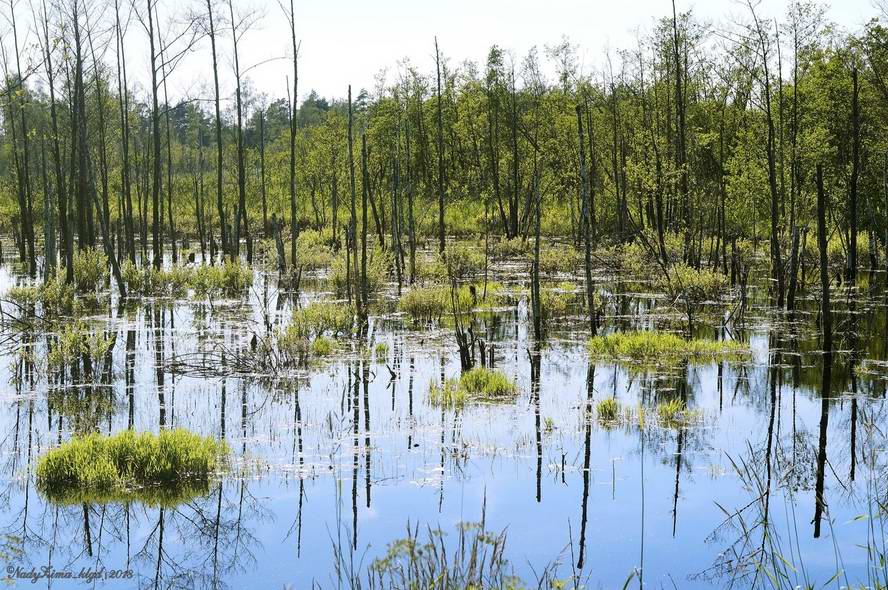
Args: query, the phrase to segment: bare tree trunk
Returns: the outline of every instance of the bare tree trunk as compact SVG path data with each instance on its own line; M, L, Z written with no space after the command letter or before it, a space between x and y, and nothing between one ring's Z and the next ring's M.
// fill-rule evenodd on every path
M211 45L213 66L216 145L217 151L216 176L216 201L220 227L220 238L223 255L229 251L229 237L227 233L227 224L223 199L223 156L222 127L220 101L220 91L218 69L218 60L216 46L215 26L213 14L213 0L207 0L209 33Z
M849 243L847 277L852 287L855 283L857 278L858 254L858 182L860 170L860 125L858 71L855 66L852 70L852 111L851 115L852 123L852 165L849 186Z
M294 75L290 122L290 167L289 174L291 242L291 263L295 269L297 254L298 220L296 173L296 142L298 95L298 48L295 30L295 14L293 0L290 0L290 14L291 40L293 56L293 71Z
M444 215L445 217L445 181L443 134L442 90L441 83L441 59L440 52L438 47L437 38L435 38L436 72L437 70L437 145L438 167L438 221L439 253L443 256L445 253L446 243Z
M826 354L831 355L832 349L832 327L830 301L830 282L828 264L828 250L826 224L826 196L824 190L822 170L822 165L818 164L816 170L817 192L817 223L821 286L821 317L823 340L823 348Z

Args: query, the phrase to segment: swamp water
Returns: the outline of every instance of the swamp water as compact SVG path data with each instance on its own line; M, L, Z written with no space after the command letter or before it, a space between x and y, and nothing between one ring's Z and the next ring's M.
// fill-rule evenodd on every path
M654 588L789 587L806 583L865 586L886 578L877 551L884 551L881 510L886 493L886 311L884 295L856 292L851 306L836 292L835 322L840 351L827 372L817 346L816 300L804 298L796 320L769 312L755 289L743 325L732 334L750 343L754 354L746 361L639 368L588 360L585 325L579 314L550 324L546 344L536 351L524 303L483 315L497 368L516 380L520 394L515 401L442 408L429 403L429 384L459 374L459 360L451 328L416 329L402 314L375 311L361 350L348 340L328 359L286 376L231 368L252 337L292 315L292 295L278 290L274 277L258 273L248 301L146 300L123 307L104 305L92 318L116 336L107 367L94 367L93 377L59 383L19 350L23 336L8 334L0 367L3 403L0 407L0 549L9 573L32 571L131 570L132 578L111 580L38 580L45 587L266 588L347 587L352 576L366 580L368 568L414 525L422 541L430 528L443 530L445 545L457 538L461 524L483 520L487 531L507 533L505 556L516 574L532 586L543 571L589 588ZM229 472L179 502L53 504L34 487L36 457L78 431L116 432L129 427L142 431L177 426L227 441L235 457ZM624 292L611 298L603 329L647 328L661 321L661 299L649 294ZM657 418L657 405L678 397L693 411L693 419L672 423ZM617 420L599 421L594 408L605 398L617 398L622 409ZM22 279L8 267L0 271L0 292ZM300 301L331 296L303 284ZM35 335L34 357L47 354L43 334ZM700 335L713 338L722 330L703 327ZM33 586L28 579L11 579L14 586Z

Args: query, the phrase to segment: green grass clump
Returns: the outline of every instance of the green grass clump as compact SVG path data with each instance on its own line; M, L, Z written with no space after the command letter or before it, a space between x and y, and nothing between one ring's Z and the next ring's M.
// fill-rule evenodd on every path
M323 357L331 356L334 348L334 344L333 340L324 336L320 336L311 343L311 353L316 356Z
M159 435L128 430L109 436L94 433L72 439L39 458L36 471L38 489L49 498L64 502L87 497L105 498L115 501L145 500L151 503L164 502L177 496L192 484L206 483L210 475L224 466L229 451L226 443L181 429L162 431Z
M374 349L374 353L377 358L384 360L387 355L389 351L389 345L385 342L380 342L376 344Z
M589 354L592 358L663 363L669 361L684 360L708 361L723 359L742 359L749 355L749 348L740 342L730 341L717 341L698 339L688 340L671 333L652 331L644 332L621 332L591 338L588 343Z
M481 401L507 401L513 399L518 393L517 384L502 372L482 367L477 367L463 373L459 378L448 378L440 385L435 382L430 383L429 390L429 398L432 405L461 406L468 402Z
M689 410L683 400L676 398L657 404L657 418L660 425L666 427L683 427L689 425L698 419L700 416L699 412L695 410Z
M599 420L605 422L612 422L616 421L620 414L621 410L619 402L613 398L607 398L597 402L596 410Z
M415 322L424 322L428 323L439 320L443 314L449 310L451 305L450 298L450 289L446 287L432 286L428 287L414 287L402 295L398 304L399 310L408 313Z
M460 386L471 396L479 396L488 399L506 398L515 396L517 392L517 384L502 372L482 367L477 367L463 373L460 379Z
M459 387L459 378L447 378L442 385L432 380L429 385L429 400L432 405L437 406L459 407L465 404L467 400L467 395L465 390Z
M315 338L322 335L337 336L350 333L352 329L355 315L354 307L346 303L336 302L319 301L310 303L294 312L292 321L287 331L298 337L305 338Z

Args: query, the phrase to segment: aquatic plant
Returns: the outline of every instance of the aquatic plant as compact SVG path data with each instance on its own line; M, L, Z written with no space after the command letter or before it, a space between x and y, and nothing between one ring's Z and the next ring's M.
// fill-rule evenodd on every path
M292 321L285 331L292 337L311 339L323 335L328 335L334 337L350 333L353 327L355 312L354 306L343 302L316 301L294 311Z
M430 322L438 320L450 308L450 289L443 287L433 286L435 287L414 287L402 295L398 305L398 309L409 314L415 322Z
M461 374L459 382L461 388L465 390L468 396L486 399L493 399L510 398L517 394L517 384L502 372L484 367L476 367Z
M385 342L378 342L374 348L374 352L375 356L379 359L383 359L384 360L387 355L389 351L389 345Z
M684 401L679 398L674 398L667 401L659 403L656 408L658 422L661 426L666 427L678 428L687 426L700 419L701 415L699 411L688 409Z
M606 398L599 401L596 406L596 412L600 421L607 422L615 422L620 415L621 409L619 401L614 398Z
M140 267L127 260L122 266L121 271L123 279L127 286L129 296L170 297L183 297L187 294L189 287L194 281L194 269L179 265L174 266L169 269L157 269L149 265Z
M57 369L84 358L88 359L93 365L105 356L114 340L103 332L91 329L89 325L83 320L78 320L64 325L55 339L51 341L47 358L48 368Z
M183 429L163 430L158 434L142 433L126 430L110 436L95 433L74 438L49 451L38 459L36 470L37 486L48 498L66 502L85 497L107 498L117 501L158 498L174 498L191 484L206 482L211 474L224 467L229 450L224 442L201 436Z
M239 262L227 261L221 264L198 266L190 276L191 286L198 298L212 300L218 297L238 298L243 296L253 281L253 272L250 267Z
M333 340L324 336L318 336L311 344L311 353L316 356L323 357L331 356L334 348L334 344Z
M74 252L73 263L74 284L77 291L81 293L93 293L99 290L107 282L109 275L107 256L98 248L85 248Z
M432 405L461 406L469 402L490 401L507 401L513 399L518 393L517 384L502 372L482 367L477 367L465 372L458 378L447 378L441 385L433 380L429 386L429 400Z
M746 358L750 353L748 346L736 341L716 341L700 339L688 340L671 333L652 331L642 332L620 332L591 338L588 342L588 350L592 358L622 361L667 363L683 360L697 361L728 360L738 360Z

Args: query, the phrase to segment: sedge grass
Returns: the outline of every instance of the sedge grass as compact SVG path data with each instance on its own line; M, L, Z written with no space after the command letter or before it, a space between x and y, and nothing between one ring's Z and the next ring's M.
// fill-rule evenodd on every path
M147 499L150 504L175 499L182 490L205 487L210 475L224 467L229 450L225 443L181 429L163 431L159 434L142 433L126 430L110 436L94 433L74 438L40 457L36 469L37 487L49 498L67 502L88 497L111 499L117 501Z
M588 351L592 359L625 361L643 363L660 363L675 362L684 360L702 362L721 360L741 360L747 358L750 353L748 346L737 341L717 341L701 339L688 340L671 333L654 331L644 332L623 332L593 337L588 342Z

